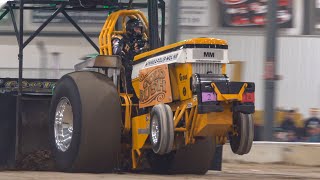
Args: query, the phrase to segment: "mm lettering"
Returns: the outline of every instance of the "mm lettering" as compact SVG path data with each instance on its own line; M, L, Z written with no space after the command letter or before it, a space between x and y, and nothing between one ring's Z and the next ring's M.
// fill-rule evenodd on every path
M214 52L204 52L204 57L208 57L213 58L215 57Z

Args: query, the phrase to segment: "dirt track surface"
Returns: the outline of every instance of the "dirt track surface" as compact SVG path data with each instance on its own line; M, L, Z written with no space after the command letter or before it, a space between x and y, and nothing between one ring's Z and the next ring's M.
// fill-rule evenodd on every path
M161 175L139 174L132 174L128 173L120 174L79 174L51 172L17 171L6 171L0 172L0 179L13 180L40 180L44 179L49 180L57 180L55 179L64 180L71 179L82 180L86 180L88 179L93 180L116 179L140 180L149 179L155 180L176 179L236 179L234 180L243 179L320 179L320 167L306 167L298 166L276 165L268 165L246 164L236 164L225 163L223 166L223 172L209 171L206 175L202 176L194 175Z

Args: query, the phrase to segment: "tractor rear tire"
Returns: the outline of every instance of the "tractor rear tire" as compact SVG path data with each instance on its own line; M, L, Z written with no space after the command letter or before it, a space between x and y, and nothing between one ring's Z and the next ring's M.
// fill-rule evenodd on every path
M148 160L151 167L151 171L155 173L164 174L204 174L208 171L211 166L212 160L215 154L216 145L215 138L205 138L201 139L197 139L195 143L182 148L172 153L163 155L153 154L150 155Z
M71 172L112 172L118 165L118 158L120 154L121 132L121 112L120 99L117 90L112 81L101 74L93 72L84 72L71 73L63 76L58 82L53 95L50 108L50 124L49 124L51 148L57 170ZM72 127L67 130L72 129L71 141L65 149L61 150L56 140L55 125L59 124L55 118L59 117L55 114L63 114L64 110L58 111L58 106L61 101L68 102L66 106L71 107L71 113L66 118L72 119ZM63 134L65 131L57 131Z
M214 157L211 164L210 170L221 171L222 171L222 161L223 145L217 145L216 148Z

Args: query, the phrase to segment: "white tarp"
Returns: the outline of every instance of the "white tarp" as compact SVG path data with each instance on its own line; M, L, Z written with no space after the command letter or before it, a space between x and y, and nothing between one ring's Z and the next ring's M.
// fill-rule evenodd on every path
M0 9L1 11L2 7L3 9L6 4L8 0L0 0Z

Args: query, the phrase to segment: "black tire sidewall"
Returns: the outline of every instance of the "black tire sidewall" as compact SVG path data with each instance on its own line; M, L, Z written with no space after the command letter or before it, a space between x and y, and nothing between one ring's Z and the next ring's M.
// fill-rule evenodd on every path
M58 82L53 95L50 108L50 118L49 131L51 148L53 152L52 153L54 157L57 168L61 171L72 171L72 165L77 156L79 148L81 136L81 118L82 110L81 101L78 89L76 84L70 76L66 75L61 78ZM54 131L54 125L56 109L59 102L62 97L67 97L70 102L72 107L73 115L73 131L71 143L68 149L64 152L58 149L56 146Z
M237 126L238 131L238 135L236 136L232 136L234 135L229 136L230 141L230 145L232 150L235 154L241 155L246 154L250 151L252 145L252 141L251 137L249 140L250 135L253 139L254 132L249 131L253 129L252 118L250 122L251 114L245 114L240 112L236 112L234 113L233 114L233 124Z
M234 136L233 134L229 134L230 145L233 152L236 153L239 147L241 133L239 136ZM237 130L239 131L238 123L239 121L239 116L240 116L239 112L234 112L233 115L233 125L236 125L238 129Z

